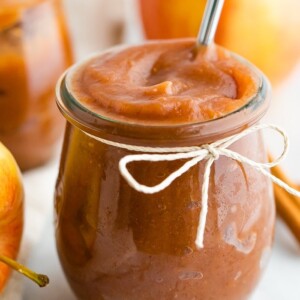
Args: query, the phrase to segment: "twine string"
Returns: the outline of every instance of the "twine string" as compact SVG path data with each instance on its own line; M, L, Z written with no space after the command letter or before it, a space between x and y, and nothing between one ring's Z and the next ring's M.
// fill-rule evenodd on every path
M119 170L121 174L130 186L139 192L147 194L152 194L160 192L172 184L174 180L202 161L206 161L203 177L201 208L195 243L198 248L203 248L204 237L208 207L209 183L211 168L214 162L222 156L229 158L252 167L294 196L300 197L300 192L291 187L281 180L270 173L269 169L277 165L283 160L287 153L289 145L289 141L287 135L282 129L275 125L267 124L259 124L246 129L239 133L212 143L200 146L163 148L159 147L147 147L124 144L96 137L85 132L90 137L108 145L136 152L141 152L144 154L133 154L124 156L119 163ZM265 129L270 129L280 134L283 139L283 149L279 157L271 162L264 163L256 162L234 151L227 148L249 134ZM141 184L132 176L127 167L129 163L141 161L153 162L183 160L188 159L182 166L170 174L162 181L158 184L154 186L148 186Z

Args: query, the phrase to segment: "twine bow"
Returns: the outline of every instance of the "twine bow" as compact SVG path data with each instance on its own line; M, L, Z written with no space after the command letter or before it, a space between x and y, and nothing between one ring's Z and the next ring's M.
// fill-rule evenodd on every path
M210 144L206 144L199 147L179 147L169 148L147 147L128 145L107 140L87 134L89 136L106 144L117 147L137 152L145 152L148 154L138 154L128 155L122 158L119 163L119 168L120 172L129 185L137 191L147 194L153 194L161 191L170 186L172 182L201 161L206 161L203 177L201 208L195 243L198 248L203 248L204 233L208 209L208 199L209 181L212 164L222 156L227 157L250 166L269 178L276 184L283 188L292 195L300 197L300 192L294 189L270 173L269 169L279 164L285 156L288 150L289 143L288 138L284 131L277 126L268 124L260 124L249 128L239 133L226 138L222 139ZM245 136L264 129L271 129L278 133L282 136L284 147L282 152L278 158L272 162L262 163L256 162L234 151L228 149L228 147ZM187 161L178 169L172 173L160 183L154 186L148 186L141 184L132 176L127 167L129 163L140 161L156 162L163 161L173 161L187 159Z

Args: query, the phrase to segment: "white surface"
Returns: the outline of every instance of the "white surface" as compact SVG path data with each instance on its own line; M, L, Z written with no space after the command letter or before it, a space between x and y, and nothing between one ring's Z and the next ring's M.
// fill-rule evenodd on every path
M30 229L36 234L40 234L40 238L34 247L29 260L29 266L41 272L45 272L50 276L51 282L48 288L40 289L27 280L24 281L25 285L23 299L28 300L51 300L55 299L71 300L75 299L70 289L67 284L57 258L55 246L54 237L52 202L55 178L57 173L58 162L58 157L54 161L47 166L38 170L33 171L24 175L27 195L27 202L28 206L26 215L30 218L30 228L26 226L26 237L30 236ZM277 222L274 248L270 262L261 282L254 294L252 300L300 300L300 286L299 282L300 268L300 249L299 245L289 231L279 219ZM300 66L289 79L285 86L276 92L267 120L285 127L290 136L291 142L290 154L284 165L286 169L292 177L300 183L300 162L298 155L300 148L300 138L299 134L300 122L299 116L300 108L299 100L300 94L300 86L296 86L300 75ZM271 149L279 148L276 144L277 139L271 136L269 142ZM36 218L36 224L40 224L44 223L43 228L34 228L33 218ZM39 207L30 205L30 203L37 203L36 199L40 203ZM40 222L42 217L45 222Z

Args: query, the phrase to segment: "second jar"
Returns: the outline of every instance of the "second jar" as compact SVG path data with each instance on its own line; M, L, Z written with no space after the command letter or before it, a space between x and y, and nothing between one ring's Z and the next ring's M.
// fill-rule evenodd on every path
M12 1L8 0L0 5L0 140L8 147L15 157L21 169L26 170L46 162L51 156L57 138L61 135L64 121L59 115L55 104L54 91L55 84L59 76L72 62L72 56L63 14L61 0L50 0Z

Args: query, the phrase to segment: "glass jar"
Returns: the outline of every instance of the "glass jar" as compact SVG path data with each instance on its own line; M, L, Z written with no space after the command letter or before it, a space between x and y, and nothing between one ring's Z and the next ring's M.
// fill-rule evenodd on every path
M61 74L72 62L72 56L60 0L30 0L25 1L5 0L0 6L0 140L8 147L15 157L21 169L25 170L39 165L47 161L52 154L56 140L61 134L64 122L56 108L54 91L56 82Z
M150 195L138 192L129 186L119 172L118 166L120 159L133 152L105 144L94 137L127 144L157 147L200 146L237 133L258 122L266 111L269 103L269 85L264 76L251 65L262 81L258 93L242 108L221 118L205 122L186 125L158 126L131 124L105 118L83 107L75 98L68 82L69 75L76 71L76 66L63 76L57 86L57 99L58 105L67 122L55 198L57 247L61 263L71 286L80 299L122 299L126 300L157 299L224 299L237 300L246 299L254 289L266 264L272 244L275 213L271 181L251 167L225 157L220 157L212 166L209 187L209 204L203 249L197 249L195 242L201 207L201 192L205 162L200 162L174 181L169 187L158 193ZM157 184L183 164L186 160L156 162L134 162L129 165L129 170L137 181L150 186ZM267 161L267 156L261 132L256 132L238 141L229 148L255 161Z

